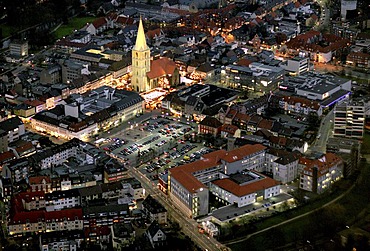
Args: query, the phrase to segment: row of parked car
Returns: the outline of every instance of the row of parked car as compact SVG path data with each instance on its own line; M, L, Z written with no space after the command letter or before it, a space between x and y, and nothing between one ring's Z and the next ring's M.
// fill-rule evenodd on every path
M103 150L108 151L112 151L123 146L123 145L128 143L128 140L125 140L117 138L113 138L112 141L115 142L111 145L104 147Z
M129 155L137 151L138 151L139 148L137 143L133 143L132 145L126 148L124 148L121 152L120 150L120 154L124 155L125 156Z
M149 164L145 167L145 171L146 170L151 173L152 172L159 169L168 163L169 163L169 160L159 159L158 161L154 162L153 162L147 163Z

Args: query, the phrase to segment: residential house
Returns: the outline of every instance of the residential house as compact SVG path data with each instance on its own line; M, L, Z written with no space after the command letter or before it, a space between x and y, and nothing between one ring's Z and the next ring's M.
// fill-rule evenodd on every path
M83 208L84 228L85 238L87 238L89 242L110 242L111 234L111 229L112 225L116 223L128 221L129 215L129 209L127 204L120 204L122 205L114 204L106 204L102 201L98 201L95 203L90 203L85 207Z
M351 52L347 57L346 63L349 65L366 68L369 68L370 66L370 54L361 52Z
M159 223L160 224L167 224L167 210L155 199L150 195L148 195L144 200L142 203L142 207L143 215L152 222L155 221Z
M103 32L104 31L109 28L108 20L104 17L99 17L101 18L98 18L91 23L87 24L83 29L90 33L92 35L96 35Z
M82 230L83 226L82 209L67 209L58 211L47 212L43 210L32 211L28 211L12 212L10 218L8 222L8 234L12 236L14 235L31 233L42 232L49 232L67 230Z
M124 222L120 223L116 223L111 226L112 239L112 243L114 250L120 251L132 245L135 239L135 231L131 223L132 222Z
M7 132L8 138L8 143L11 143L17 140L24 134L25 134L25 127L22 121L16 116L0 122L0 128L5 132Z
M280 109L281 109L287 114L292 114L306 116L310 115L311 113L315 113L317 116L321 117L323 110L323 109L319 102L301 97L291 96L283 96L279 102Z
M166 246L167 242L166 241L166 235L164 231L163 231L158 223L159 222L154 221L154 223L153 221L147 230L146 230L145 234L149 240L153 249L160 248Z
M289 151L273 148L269 148L266 152L265 159L266 173L271 174L273 179L279 181L284 184L294 181L299 176L298 167L299 158L300 154L296 153L288 152Z
M51 211L57 211L68 208L74 208L79 207L81 206L81 202L80 195L78 189L69 189L71 190L56 191L49 193L48 192L45 196L46 204L46 211L50 212Z
M29 183L32 192L41 191L47 193L51 192L51 178L48 176L34 176L29 178Z
M333 183L337 181L343 177L343 160L337 155L329 152L324 154L318 159L314 158L300 157L299 162L300 170L301 168L299 187L300 189L320 194L331 187Z
M81 246L82 241L83 242L84 238L83 231L79 230L69 231L65 231L51 232L47 232L39 234L39 240L40 246L39 246L41 251L51 251L55 250L68 251L77 251Z
M220 132L220 127L221 129L222 124L219 120L213 117L207 116L199 123L198 128L198 133L201 134L210 134L216 137Z

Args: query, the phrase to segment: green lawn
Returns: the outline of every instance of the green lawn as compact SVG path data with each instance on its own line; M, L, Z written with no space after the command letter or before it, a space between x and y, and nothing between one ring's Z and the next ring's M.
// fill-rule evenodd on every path
M59 39L65 36L72 34L73 31L76 30L80 29L86 25L86 23L89 23L95 20L97 18L95 17L76 17L72 19L70 19L68 24L60 26L55 32L55 35L57 39Z

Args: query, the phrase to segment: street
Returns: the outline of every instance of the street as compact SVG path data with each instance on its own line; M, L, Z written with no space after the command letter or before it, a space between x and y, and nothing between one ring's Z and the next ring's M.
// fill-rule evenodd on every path
M198 223L193 219L185 217L172 201L162 192L157 188L156 184L152 182L136 168L130 167L129 171L132 176L136 178L140 182L147 192L155 198L166 208L171 219L177 221L185 234L199 246L204 250L230 250L224 246L216 240L207 236L203 234L198 233ZM121 159L121 161L125 161Z
M332 134L333 127L334 113L334 109L332 109L322 120L317 134L318 136L314 143L310 146L309 151L314 152L318 152L325 153L326 151L326 143L328 139Z
M171 199L157 188L157 184L149 179L148 177L133 165L128 165L130 175L138 180L146 191L159 201L167 210L170 218L178 222L184 233L200 247L204 250L228 250L228 248L224 246L216 240L198 232L198 223L193 219L188 218L182 214L180 208L179 210ZM130 131L131 126L127 123L112 129L112 131L101 133L98 138L109 138L122 137L123 135L131 137L133 135L127 135L126 131ZM140 124L150 118L161 115L160 110L153 110L155 111L145 113L130 124ZM113 154L112 156L116 158L122 162L126 162L125 158L129 158L132 162L137 154L132 154L129 156L124 157L119 154ZM138 141L142 141L151 136L145 136L143 131L143 136L136 140ZM179 122L187 124L187 119L181 118Z

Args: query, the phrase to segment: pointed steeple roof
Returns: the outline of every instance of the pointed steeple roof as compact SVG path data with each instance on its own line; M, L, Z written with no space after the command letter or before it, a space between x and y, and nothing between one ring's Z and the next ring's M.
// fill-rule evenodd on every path
M147 44L146 43L146 39L144 30L141 17L140 18L139 25L137 34L136 43L133 49L138 51L147 50L148 48Z

